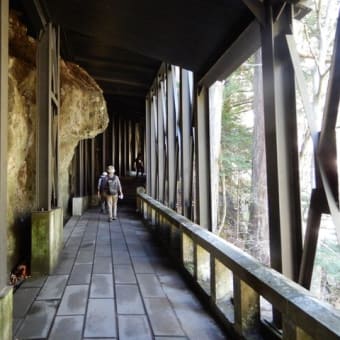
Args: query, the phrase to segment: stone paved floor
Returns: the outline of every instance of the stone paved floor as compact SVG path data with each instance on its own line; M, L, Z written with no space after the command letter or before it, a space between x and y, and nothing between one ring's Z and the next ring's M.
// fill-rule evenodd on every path
M198 301L153 242L147 230L134 212L126 207L119 207L118 220L108 223L106 215L99 214L98 209L88 211L81 217L71 217L64 229L64 247L60 262L53 275L41 278L31 278L25 281L14 295L14 339L60 339L65 340L88 339L142 339L171 340L188 339L226 339L224 335L215 322L204 310Z

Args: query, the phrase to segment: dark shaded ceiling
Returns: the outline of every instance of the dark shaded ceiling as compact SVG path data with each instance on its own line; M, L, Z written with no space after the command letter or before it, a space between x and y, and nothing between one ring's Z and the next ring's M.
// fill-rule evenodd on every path
M143 0L15 0L10 2L12 7L22 9L31 33L36 36L42 24L41 18L44 17L61 26L61 45L63 57L76 63L86 69L102 88L111 114L118 113L144 116L145 97L162 62L164 61L195 71L199 79L255 18L241 0L173 0L169 1Z

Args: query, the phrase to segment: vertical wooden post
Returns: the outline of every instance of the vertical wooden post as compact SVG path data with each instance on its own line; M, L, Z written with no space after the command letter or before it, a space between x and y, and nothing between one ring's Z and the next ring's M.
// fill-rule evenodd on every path
M295 91L293 69L286 40L286 35L291 33L293 5L288 5L284 7L279 17L274 19L272 6L269 2L265 2L265 11L266 19L265 24L261 27L263 72L264 111L268 191L269 202L268 202L271 266L297 282L302 251L302 238L301 223L299 177L298 160Z
M90 175L91 191L91 195L94 196L95 196L97 192L96 181L95 164L96 160L95 159L95 138L92 138L90 141L90 166L91 170Z
M37 161L36 184L37 188L37 200L36 205L38 210L42 209L49 210L57 206L59 193L58 174L58 127L59 105L59 29L51 24L53 23L48 23L45 28L40 34L37 52L37 149L37 153L36 157Z
M7 285L8 274L7 267L7 231L8 225L6 215L7 217L7 154L8 108L8 50L9 4L8 0L1 0L0 5L0 86L0 174L0 216L3 218L0 218L0 339L12 339L12 323L13 301L12 288Z
M176 167L177 163L176 158L176 118L175 95L175 91L176 81L174 72L173 68L170 64L167 68L167 139L168 149L167 153L168 159L167 165L168 167L167 171L168 177L168 204L171 209L175 210L176 208L177 182L176 179Z
M246 338L253 333L255 334L258 333L260 325L260 306L259 297L258 293L249 286L244 282L234 275L234 296L235 318L235 327L238 333Z
M0 54L0 174L1 172L0 181L0 216L3 216L0 219L0 290L7 285L7 280L7 218L5 218L7 215L7 148L8 126L8 29L9 23L8 10L8 0L1 1L0 8L0 41L1 45Z
M158 157L158 192L157 197L160 202L164 203L164 195L165 173L165 145L164 140L165 142L164 131L164 123L165 117L164 106L165 98L164 100L163 82L162 75L158 80L157 103L157 137L158 147L157 151Z
M107 145L107 139L106 132L105 130L102 134L102 163L102 167L101 171L104 171L106 168L108 164L107 163L106 151Z
M152 191L151 174L151 146L152 142L151 137L151 100L148 96L146 99L145 105L146 111L146 159L144 159L145 163L146 173L146 193L151 196Z
M117 139L116 130L116 118L115 120L112 116L111 125L111 133L112 147L111 152L112 164L117 168L116 150L116 142L117 144L116 137Z
M181 167L182 201L182 214L190 219L192 218L192 180L193 176L192 157L192 103L190 95L189 72L181 68L180 87L180 112L181 142Z
M209 123L209 93L207 88L203 87L198 95L196 115L196 120L195 118L196 126L196 176L197 196L198 224L203 227L209 230L212 230L212 202L211 198L212 192L211 193L210 160L210 146Z
M157 198L157 153L157 147L156 133L157 111L157 102L155 94L152 98L151 103L150 126L150 141L151 139L150 150L151 155L150 159L150 163L149 167L151 168L150 171L150 187L151 191L150 194L153 198Z

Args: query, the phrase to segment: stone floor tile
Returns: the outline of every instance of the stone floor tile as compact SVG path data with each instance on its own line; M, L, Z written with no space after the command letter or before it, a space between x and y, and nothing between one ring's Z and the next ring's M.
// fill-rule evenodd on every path
M155 340L186 340L189 339L185 336L157 336L156 335ZM195 340L196 340L196 339L192 339ZM198 340L199 338L197 339Z
M110 231L108 227L105 231L98 231L96 239L97 244L104 245L110 245Z
M111 231L111 235L113 233L117 233L122 234L122 229L120 225L119 224L117 225L111 225L110 223L110 227L109 230Z
M94 251L95 249L96 242L95 241L95 234L96 233L92 234L92 238L89 240L84 240L84 237L83 239L80 246L80 250L89 250ZM85 234L84 235L85 237Z
M144 316L122 316L122 315L118 317L119 340L151 340L153 339L151 331L148 322L147 318Z
M61 299L61 297L65 288L68 279L68 275L52 275L54 276L49 276L39 294L37 298L37 300L57 299Z
M145 313L141 297L137 285L116 285L117 314L145 314Z
M69 339L76 340L81 340L82 338L83 324L84 320L84 316L56 316L55 320L48 340L59 340L63 339L65 340Z
M165 274L167 275L160 274L162 275L158 274L157 276L162 286L164 292L164 287L172 287L182 289L188 289L188 288L182 277L177 272L173 272L170 274Z
M34 302L20 328L16 335L17 338L22 339L36 339L48 337L47 336L57 309L58 301L37 301Z
M63 235L64 243L65 244L68 240L72 233L75 226L75 224L70 225L72 224L67 223L64 227Z
M127 232L124 233L126 242L129 247L131 247L131 249L136 248L142 248L143 244L142 243L139 239L140 238L136 237L135 232L131 233L131 234Z
M63 249L61 253L61 257L64 258L73 258L73 260L76 256L79 248L78 246L68 246L64 248Z
M74 259L72 258L62 258L56 267L53 272L54 275L65 274L70 274L72 270L74 263Z
M112 273L112 261L111 257L95 257L94 262L93 269L93 273L96 274L107 274Z
M24 288L22 287L17 290L13 296L13 317L16 318L24 318L27 313L30 307L37 295L40 289L38 288Z
M92 264L82 264L84 263L77 264L77 262L74 266L69 279L69 285L75 284L89 284L90 282L91 272L92 268Z
M115 283L118 284L124 284L122 283L128 284L132 284L136 283L136 279L135 274L131 265L114 265L114 271Z
M161 255L161 251L159 246L152 244L148 243L153 241L152 240L147 243L143 243L144 250L148 257L160 257L160 256L164 258L165 257Z
M130 220L127 218L122 222L123 228L124 233L129 236L135 237L136 239L136 231L138 230L139 226L131 220Z
M150 241L152 236L147 230L146 231L144 227L141 227L139 230L139 232L137 228L135 228L136 230L136 234L137 236L145 241Z
M131 256L146 256L146 253L142 245L140 245L128 244L129 251Z
M85 314L85 312L89 286L87 285L76 285L72 286L67 286L66 288L58 310L57 315L77 315Z
M109 232L103 233L98 232L97 237L97 244L106 245L110 246L110 234Z
M66 243L72 232L73 228L71 227L69 227L65 226L64 229L63 234L63 238L64 244Z
M110 245L106 246L99 246L97 245L95 253L95 257L106 257L111 256L111 247Z
M109 228L109 223L107 223L106 219L105 221L101 220L98 224L98 233L100 234L104 234L108 232Z
M74 235L75 234L78 234L80 232L84 232L85 229L87 225L88 221L87 222L88 216L87 218L84 214L83 216L81 216L78 222L75 226L73 230Z
M130 256L128 251L113 251L113 263L116 264L131 264L131 261Z
M132 261L134 269L136 273L154 273L154 270L149 261L148 258L143 256L144 257L132 257Z
M83 240L82 242L86 242L95 240L96 238L96 231L88 231L84 233Z
M111 235L111 240L113 240L121 242L125 242L125 240L122 232L118 231L114 232L112 232Z
M89 299L88 307L86 316L84 336L87 337L117 337L116 325L116 321L114 305L114 299Z
M72 235L75 236L75 235L79 236L82 235L78 233L83 232L84 232L85 229L87 225L86 217L84 216L81 216L77 223L74 227L72 231ZM82 218L84 217L84 219Z
M91 283L90 296L92 298L113 298L114 296L113 283L113 279L112 274L94 274L92 277Z
M41 288L44 284L47 278L47 276L42 276L40 277L30 277L28 278L22 283L21 288Z
M67 247L79 247L81 243L82 237L78 236L77 237L73 236L73 233L68 240L66 244Z
M198 338L204 340L214 339L219 340L225 339L225 336L216 323L206 312L198 300L190 290L172 286L172 287L165 285L164 289L172 306L181 322L183 328L190 339L194 339Z
M67 222L65 226L65 228L68 228L73 229L78 222L79 220L79 216L71 216Z
M80 249L76 258L76 263L89 263L93 262L94 250Z
M13 334L16 334L18 331L23 322L24 319L22 318L18 319L20 318L13 318Z
M153 331L155 336L183 336L185 335L177 318L169 302L166 298L145 298L144 300L147 311L149 316Z
M97 233L98 229L98 224L96 220L94 223L88 223L84 234L85 236L85 233ZM95 238L96 237L92 238L95 239Z
M168 261L167 260L157 259L153 259L152 258L151 263L155 271L158 275L170 275L168 276L174 275L172 274L178 275L178 271L174 268L172 264L168 263Z
M154 274L136 274L137 278L143 297L164 297L165 295L160 283L156 275Z
M88 221L87 221L85 216L81 216L85 218L82 220L80 219L74 228L72 234L72 236L82 236L85 230L86 230L87 224Z
M126 243L121 241L122 240L112 240L111 245L113 251L127 251L127 247Z

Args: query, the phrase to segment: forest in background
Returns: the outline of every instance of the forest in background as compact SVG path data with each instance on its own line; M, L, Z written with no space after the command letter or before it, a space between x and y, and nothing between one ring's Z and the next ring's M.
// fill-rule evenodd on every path
M219 185L217 205L217 222L216 233L249 253L265 264L269 264L269 245L267 203L263 109L261 53L260 49L223 82L223 99L222 103L220 156L218 161L219 173ZM307 3L311 10L303 19L294 21L294 36L305 78L308 85L307 91L316 115L317 125L321 127L322 115L326 92L337 19L339 11L339 0L312 0ZM321 299L333 304L336 308L340 308L340 251L335 228L329 216L323 216L320 232L317 254L315 261L312 285L311 290ZM311 138L299 93L297 92L297 103L301 210L303 229L305 229L310 197L314 181L313 154Z

